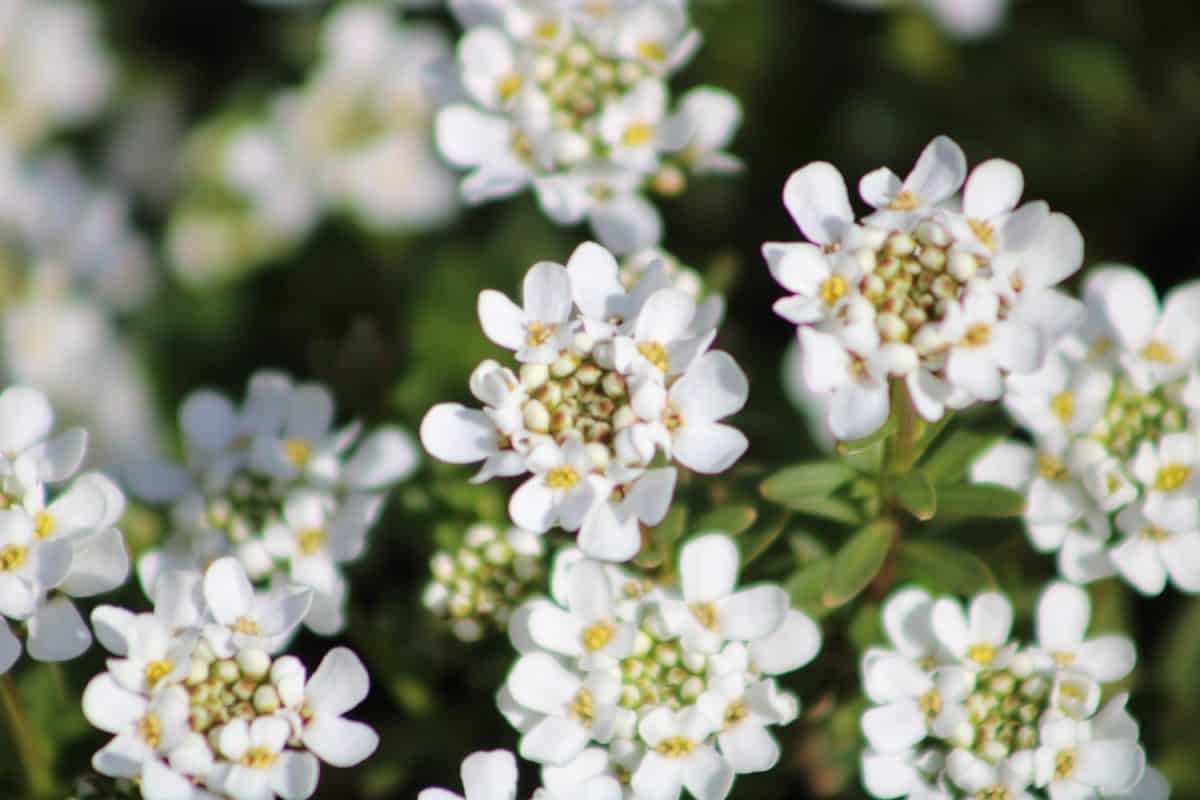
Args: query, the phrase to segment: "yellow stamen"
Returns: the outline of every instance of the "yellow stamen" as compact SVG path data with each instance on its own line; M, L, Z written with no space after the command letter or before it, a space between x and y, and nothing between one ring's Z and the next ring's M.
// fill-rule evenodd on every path
M910 191L905 190L897 193L893 199L888 203L887 208L891 210L902 211L909 211L917 209L920 205L920 201L918 197Z
M715 631L719 630L719 615L714 603L699 603L693 604L690 608L693 614L704 628Z
M1070 667L1076 660L1076 653L1065 651L1061 651L1053 654L1053 660L1056 665L1060 667Z
M827 307L831 307L835 305L838 300L846 294L847 290L846 282L842 276L838 275L834 275L822 282L820 289L820 296L822 300Z
M643 342L638 344L638 351L644 357L654 366L665 374L669 368L669 354L666 347L660 343L656 342Z
M1177 490L1191 479L1194 470L1189 466L1177 463L1169 463L1160 468L1156 476L1154 484L1155 490L1162 492L1171 492Z
M0 571L11 571L20 567L25 561L28 555L27 548L17 545L10 544L0 550Z
M1172 350L1168 344L1159 340L1152 340L1144 349L1141 354L1145 360L1157 363L1169 364L1176 362L1176 357Z
M246 616L242 616L229 626L234 632L246 635L258 635L261 631L259 624L254 620Z
M552 469L548 472L546 480L551 489L561 490L568 489L576 485L579 481L580 477L577 471L571 467L567 466L560 466Z
M994 252L997 246L996 232L994 226L985 221L974 219L968 219L968 225L976 237L987 249Z
M240 761L240 765L255 769L266 769L272 766L277 758L277 754L263 747L252 747L243 756Z
M1092 344L1088 351L1088 360L1095 360L1101 358L1109 353L1112 348L1112 341L1107 337L1098 337Z
M919 698L918 706L927 715L934 716L940 713L943 708L943 701L940 695L936 689L931 689Z
M594 697L588 689L581 689L572 701L568 709L571 715L586 726L590 725L594 717L595 711L595 706Z
M534 30L534 34L535 38L545 41L554 39L558 37L560 29L558 24L551 20L545 20L538 23Z
M977 644L969 647L967 653L969 659L982 666L986 666L991 664L995 661L997 654L995 646L988 644Z
M1072 392L1068 391L1063 391L1053 396L1051 400L1051 407L1055 415L1065 424L1070 422L1073 416L1075 399Z
M526 341L528 346L540 346L546 343L554 334L557 328L555 325L548 325L539 321L534 321L528 324Z
M583 631L582 639L584 646L588 651L595 652L606 646L615 636L616 628L612 623L606 620L602 620L591 625Z
M964 337L964 343L969 346L974 347L981 347L988 344L991 340L992 332L991 326L985 323L975 323L968 328Z
M1057 753L1055 759L1054 780L1067 780L1072 776L1076 768L1077 755L1075 749L1068 749Z
M140 738L148 745L153 748L157 748L160 743L162 730L161 722L156 714L149 712L136 723L136 730Z
M1039 453L1037 459L1037 466L1039 474L1050 480L1059 481L1065 480L1068 476L1068 470L1065 464L1060 460L1051 455L1044 453Z
M511 73L499 79L497 86L497 92L501 100L506 102L514 97L522 87L523 83L522 79L517 73Z
M671 736L659 742L655 749L658 754L670 758L682 758L687 756L694 752L697 746L695 741L689 738L682 736Z
M1170 533L1161 527L1151 525L1141 530L1141 537L1149 541L1158 542L1165 541L1170 538Z
M631 147L637 147L646 145L652 142L656 134L656 130L653 126L643 123L635 123L626 128L621 139L625 145Z
M148 663L145 668L145 679L149 688L153 689L159 682L173 671L174 667L174 663L169 660L156 660Z
M646 60L659 62L667 60L667 53L661 42L650 40L642 40L637 46L637 53Z
M311 528L300 531L297 535L297 546L301 553L305 555L312 555L321 550L327 540L327 534L325 530L321 528Z
M312 443L304 439L297 438L287 440L284 446L286 455L289 461L297 468L302 469L306 466L311 458L313 451Z
M727 707L725 715L724 724L726 729L732 728L744 721L750 714L748 707L741 698L730 703Z
M38 539L45 539L52 535L56 527L56 520L45 510L37 512L34 518L34 532Z

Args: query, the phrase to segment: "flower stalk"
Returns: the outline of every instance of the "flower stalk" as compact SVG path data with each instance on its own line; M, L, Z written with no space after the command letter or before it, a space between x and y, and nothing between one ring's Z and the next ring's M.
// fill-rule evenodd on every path
M38 798L48 798L56 796L54 779L48 754L42 746L12 675L8 673L0 677L0 704L10 736L18 754L25 777L25 781L31 797Z

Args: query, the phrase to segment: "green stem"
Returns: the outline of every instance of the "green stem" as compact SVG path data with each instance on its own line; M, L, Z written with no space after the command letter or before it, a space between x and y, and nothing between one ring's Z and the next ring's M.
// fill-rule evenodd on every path
M893 476L905 474L913 469L916 458L916 449L920 423L908 393L907 387L902 379L893 378L891 384L891 408L897 419L896 429L888 444L887 471Z
M12 674L8 673L0 677L0 702L12 740L18 752L31 797L44 798L54 797L55 783L48 758L28 715Z

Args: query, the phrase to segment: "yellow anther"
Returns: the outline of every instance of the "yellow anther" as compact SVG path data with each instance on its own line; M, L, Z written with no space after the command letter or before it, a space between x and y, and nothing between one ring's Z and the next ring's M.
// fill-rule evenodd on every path
M843 277L839 275L833 275L821 283L820 290L820 296L822 300L827 307L831 307L835 305L838 300L846 294L847 290L847 284Z
M569 707L570 714L586 726L590 724L594 717L595 711L595 705L594 698L590 691L586 688L580 690L572 701Z
M1075 400L1072 392L1068 391L1063 391L1053 396L1051 400L1051 407L1055 415L1065 424L1070 422L1074 414Z
M1068 476L1068 468L1062 461L1055 457L1044 452L1037 455L1037 467L1040 475L1050 480L1057 481L1065 480Z
M891 210L902 211L909 211L914 210L920 207L920 201L918 197L910 191L905 190L896 194L886 207Z
M931 689L919 698L918 704L920 709L925 713L931 716L939 714L943 708L943 701L940 695L936 689Z
M174 663L169 660L156 660L148 663L145 668L145 679L148 687L152 689L164 678L170 674L174 669Z
M681 736L673 736L662 740L655 748L658 754L668 758L682 758L686 757L696 750L697 745L695 741L687 737Z
M234 632L246 635L260 635L261 629L257 621L245 616L241 616L233 623L228 627Z
M615 637L616 629L612 623L606 620L602 620L591 625L585 629L582 635L582 641L584 646L588 651L595 652L606 646Z
M1171 537L1170 533L1166 530L1158 526L1151 525L1142 529L1140 533L1142 538L1150 541L1159 542L1165 541Z
M643 123L636 123L627 127L622 136L622 141L626 146L633 147L637 147L646 145L652 142L656 135L656 130L653 126Z
M313 451L313 447L312 443L305 439L299 438L294 438L286 441L284 447L287 458L297 468L302 469L306 466L311 458Z
M964 336L964 343L969 346L974 347L981 347L986 345L991 341L992 333L992 328L989 324L983 323L975 323L968 328Z
M327 532L322 528L308 528L300 531L297 535L297 546L301 553L305 555L313 555L323 548L327 540Z
M519 91L522 87L523 83L521 76L515 73L511 73L499 79L497 86L497 93L502 101L507 101L513 98Z
M10 544L0 549L0 571L9 571L17 569L24 563L28 556L28 552L27 548L17 545Z
M967 657L972 661L982 666L987 666L992 664L995 660L997 656L997 651L996 647L990 644L976 644L969 647L967 653Z
M560 31L559 25L554 20L543 20L536 25L533 32L535 38L545 41L556 39Z
M1096 339L1088 349L1088 360L1096 360L1108 354L1112 350L1113 342L1107 337L1102 336Z
M698 603L690 606L690 609L695 617L704 628L715 631L719 630L719 615L714 603Z
M743 699L737 699L729 704L727 707L724 720L724 725L726 729L731 728L741 723L749 716L750 712Z
M1052 658L1056 665L1063 668L1071 666L1075 662L1077 657L1075 653L1067 651L1061 651L1053 654Z
M162 729L161 722L157 715L152 712L149 712L139 720L136 725L136 730L140 738L148 745L152 748L157 748L161 740Z
M543 323L539 321L534 321L528 324L527 329L526 343L530 346L540 346L549 341L556 331L557 326Z
M974 219L968 219L968 224L971 230L979 241L989 250L995 252L997 245L996 232L994 226L985 221Z
M272 766L277 758L277 754L263 747L253 747L248 750L240 760L240 765L255 769L266 769Z
M1077 752L1073 748L1058 752L1055 757L1054 780L1067 780L1072 776L1076 769L1077 757Z
M661 372L666 373L669 368L669 354L667 348L659 342L642 342L638 344L638 352Z
M1193 474L1193 470L1190 466L1178 463L1169 463L1160 468L1155 478L1154 485L1155 490L1162 492L1171 492L1177 490L1190 480Z
M1143 350L1141 355L1145 360L1157 363L1169 364L1176 362L1176 357L1170 346L1166 343L1159 340L1152 340Z
M570 489L578 483L580 479L579 473L573 468L569 466L558 466L550 470L547 474L546 481L550 488L558 490Z
M43 510L36 513L34 517L34 532L38 539L45 539L52 535L56 528L56 521L48 512Z
M665 61L667 57L667 53L661 42L653 40L643 40L637 44L637 53L646 60L660 62Z

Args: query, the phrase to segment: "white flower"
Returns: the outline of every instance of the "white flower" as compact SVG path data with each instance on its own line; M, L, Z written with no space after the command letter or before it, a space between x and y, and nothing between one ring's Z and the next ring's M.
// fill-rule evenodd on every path
M1026 750L996 764L992 764L961 748L951 752L947 758L946 770L953 783L964 791L985 797L989 793L1014 800L1034 800L1028 789L1034 778L1033 755Z
M681 602L672 610L669 624L681 633L685 647L708 653L716 653L724 640L753 640L767 636L782 626L788 606L787 594L778 586L762 585L736 590L739 562L737 548L728 536L714 533L692 539L681 550L679 564L682 593Z
M1037 368L1044 357L1041 338L1037 329L1016 319L1000 320L1000 297L976 283L968 285L959 312L949 315L944 325L944 332L954 344L947 355L946 374L950 383L967 391L979 400L994 401L1000 398L1004 390L1002 371L1015 374L1027 374Z
M377 520L383 500L379 496L354 494L345 498L339 506L332 497L310 490L300 489L292 492L284 502L282 520L267 527L264 533L264 544L273 557L288 561L291 580L301 585L311 587L315 592L328 595L333 593L340 578L337 564L358 560L365 548L367 533Z
M1041 746L1035 754L1038 783L1046 786L1050 796L1113 796L1131 790L1142 777L1146 764L1145 753L1138 743L1136 723L1123 711L1125 696L1118 696L1091 721L1083 722L1071 719L1054 720L1043 725L1041 732ZM1118 729L1106 717L1123 716Z
M656 245L662 237L663 223L660 213L639 191L642 179L639 174L616 165L597 164L589 162L565 172L538 178L534 183L538 203L545 214L560 225L575 225L587 220L600 243L617 255L623 255Z
M314 755L284 749L291 731L286 721L272 717L261 717L248 724L244 719L235 719L222 727L217 742L218 752L225 761L217 765L209 779L212 784L235 800L257 800L277 795L285 800L310 797L316 789L319 767Z
M548 604L538 605L531 613L528 624L533 639L541 647L565 656L578 658L581 667L588 669L617 662L632 652L637 627L618 618L613 587L604 567L596 562L584 561L573 568L571 574L567 610Z
M683 163L696 174L732 174L742 170L742 161L726 151L741 125L742 117L741 105L734 96L725 91L708 87L698 87L687 92L680 98L679 107L669 125L677 126L690 133L681 155Z
M922 211L936 207L955 195L963 185L967 172L965 155L958 144L944 135L934 139L922 152L911 173L902 181L888 167L881 168L865 176L859 186L861 197L878 212L871 222L907 229Z
M1200 530L1173 531L1152 522L1141 505L1133 505L1120 512L1116 518L1116 525L1125 534L1124 538L1111 549L1109 556L1121 576L1143 595L1160 595L1169 581L1183 592L1200 593Z
M586 447L572 438L562 446L552 443L543 443L530 453L527 466L535 474L514 492L510 500L509 514L517 525L542 534L556 524L569 531L578 530L597 504L604 501L609 491L609 482L594 473L592 460Z
M116 737L94 755L92 763L98 772L109 776L135 778L141 775L145 763L169 752L181 743L188 732L189 700L185 690L179 687L170 687L150 698L124 688L108 674L101 674L88 683L82 701L84 714L92 725Z
M206 626L205 637L218 653L229 655L239 649L250 647L274 650L283 646L305 617L311 604L312 590L301 586L282 595L274 593L257 594L244 569L236 559L227 557L216 560L205 572L203 582L204 599L215 624Z
M931 616L934 633L945 650L966 667L973 670L1002 668L1010 661L1015 651L1015 645L1009 643L1013 614L1011 605L1005 596L992 592L986 592L975 596L966 612L958 601L947 598L939 599L934 605Z
M1192 432L1167 434L1156 443L1142 442L1131 464L1133 474L1146 490L1144 512L1149 519L1172 531L1190 531L1200 526L1200 443Z
M703 743L717 728L717 724L702 713L699 708L694 707L675 712L665 708L657 709L640 722L638 731L650 748L632 777L632 787L639 797L649 800L676 800L684 787L698 800L721 800L728 795L734 780L733 768L712 747Z
M909 359L909 351L897 345L878 346L878 339L873 330L860 327L848 332L846 343L835 336L803 326L799 332L805 379L811 390L830 397L827 423L834 436L843 440L862 438L877 430L886 420L890 412L890 402L888 377Z
M572 306L570 278L564 267L544 261L531 268L525 277L523 287L524 309L518 307L504 295L492 290L486 290L480 294L478 306L479 317L484 333L496 344L514 351L518 361L546 364L552 363L560 351L570 340L574 332L569 323Z
M471 754L462 762L461 775L465 795L459 795L444 789L425 789L418 796L418 800L515 800L516 796L518 776L515 758L509 751L482 751Z
M626 794L614 772L614 763L608 752L600 748L588 748L568 764L559 767L545 766L542 771L543 786L533 796L532 800L570 800L581 795L588 800L624 800Z
M369 677L363 664L353 652L345 648L336 648L328 652L316 670L304 685L300 703L295 707L296 717L292 723L299 727L299 737L304 746L321 760L335 767L350 767L361 763L376 750L379 740L378 734L364 723L344 719L343 715L364 701L369 689ZM286 703L286 693L282 683L279 687Z
M1115 635L1101 636L1085 640L1091 610L1089 597L1083 589L1066 583L1056 582L1045 589L1039 601L1037 612L1037 640L1042 653L1059 668L1082 672L1102 683L1118 682L1131 672L1136 662L1136 651L1132 642L1127 637Z
M599 118L599 130L601 136L610 149L610 157L615 164L642 172L650 172L659 166L659 152L671 152L681 149L686 142L689 132L678 119L664 120L667 102L667 90L661 81L647 78L633 86L625 96L607 105Z

